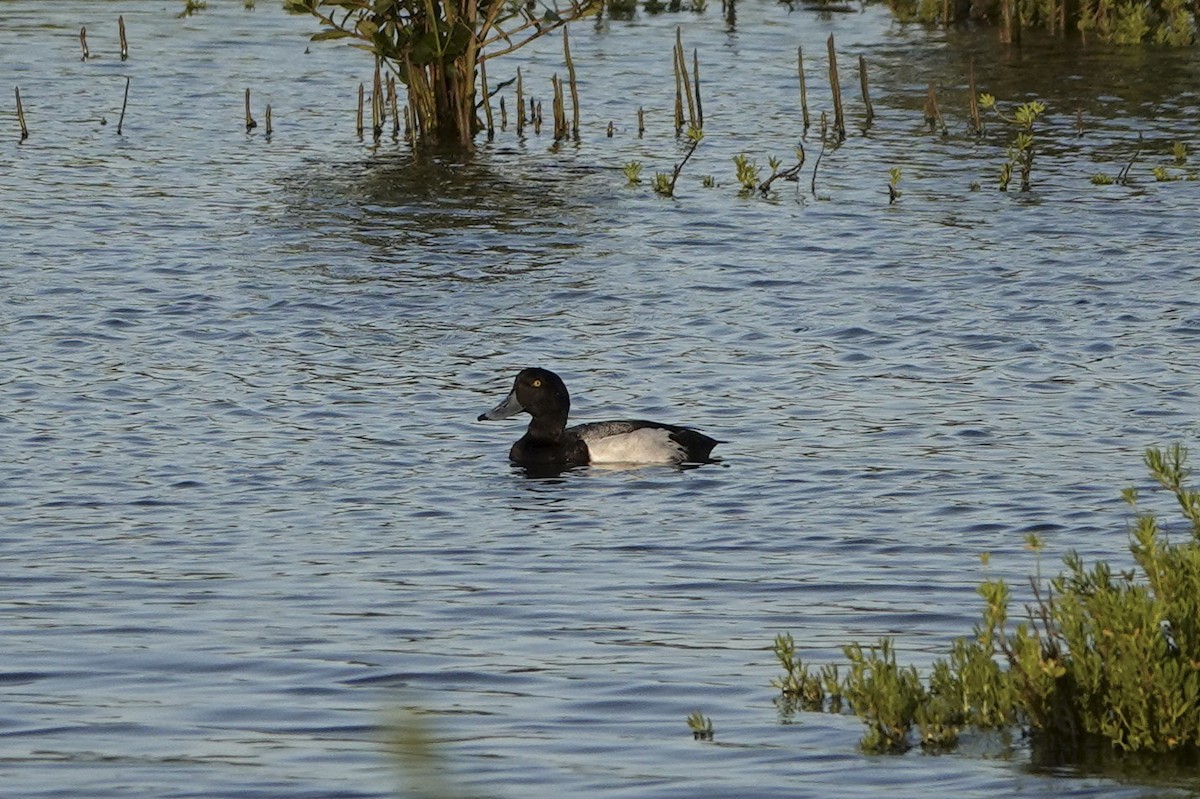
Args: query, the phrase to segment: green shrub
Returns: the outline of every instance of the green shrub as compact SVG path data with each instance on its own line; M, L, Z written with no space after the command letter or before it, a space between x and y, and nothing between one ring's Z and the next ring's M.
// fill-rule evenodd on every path
M868 751L893 752L910 748L915 727L920 745L935 751L953 746L963 728L1019 728L1040 744L1065 752L1100 740L1119 750L1142 752L1200 751L1200 492L1187 488L1186 449L1178 445L1165 450L1149 449L1144 462L1159 486L1173 497L1191 526L1186 541L1170 542L1154 514L1138 510L1136 490L1123 494L1136 513L1130 547L1136 569L1116 574L1104 561L1087 567L1075 551L1065 555L1065 571L1044 584L1039 574L1031 579L1034 597L1023 622L1009 624L1010 590L1002 580L986 580L978 590L984 601L983 617L970 636L956 640L947 659L936 661L925 683L914 668L899 666L890 639L865 649L856 643L844 648L850 669L839 682L835 667L825 667L815 676L797 655L791 635L778 635L774 648L785 675L772 683L804 709L840 711L841 696L868 727L861 746ZM1031 536L1029 546L1040 550L1041 542Z

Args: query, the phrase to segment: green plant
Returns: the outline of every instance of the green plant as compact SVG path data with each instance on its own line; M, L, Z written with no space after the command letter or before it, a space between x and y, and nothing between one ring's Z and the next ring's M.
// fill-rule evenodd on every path
M714 176L710 175L705 175L701 177L702 186L706 188L712 188L716 186L716 182Z
M1109 185L1114 183L1114 179L1109 175L1102 173L1096 173L1091 176L1090 180L1093 185Z
M1033 132L1034 124L1047 108L1041 101L1030 101L1018 106L1011 115L1006 115L999 110L994 96L982 92L978 101L980 107L994 112L999 119L1018 129L1012 141L1006 149L1006 161L1001 166L999 185L1000 191L1007 191L1015 170L1019 170L1021 181L1021 191L1028 191L1031 187L1031 176L1034 157L1034 141Z
M689 715L687 719L687 723L693 734L694 739L699 740L713 740L714 734L714 730L711 718L705 717L699 710Z
M1139 510L1137 490L1127 489L1122 495L1136 513L1129 543L1136 569L1117 573L1104 561L1087 567L1074 551L1064 556L1065 571L1047 582L1037 572L1030 580L1033 595L1023 621L1009 622L1010 589L1002 580L986 579L978 589L985 607L972 635L955 640L948 658L936 661L925 683L913 668L899 665L890 639L865 649L856 643L844 648L850 669L837 688L868 728L861 745L870 751L897 752L911 747L914 726L921 745L934 751L952 747L963 727L992 728L1019 727L1040 745L1067 752L1095 740L1125 751L1164 752L1185 749L1200 753L1200 491L1188 488L1187 451L1181 446L1146 451L1145 464L1158 486L1172 496L1191 528L1185 541L1169 542L1154 514ZM834 710L826 700L828 685L797 657L791 636L777 636L774 649L785 675L772 683L787 697L804 698L804 708ZM1025 545L1040 553L1044 542L1031 535Z
M889 170L889 182L888 186L889 198L889 204L893 204L900 198L901 193L898 188L902 175L902 169L899 167L891 167Z
M794 182L798 181L798 175L806 160L806 155L802 145L798 145L795 154L797 160L795 164L785 169L781 160L772 156L767 159L771 174L757 186L758 191L765 196L769 193L772 184L779 179ZM746 187L747 192L752 187ZM757 167L754 172L757 174Z
M736 179L743 189L743 191L749 193L756 189L759 183L759 169L758 165L744 154L738 154L733 157L735 168Z
M1172 152L1176 166L1182 166L1186 163L1188 155L1188 148L1185 142L1178 141L1172 142Z
M641 183L641 175L643 168L643 164L639 161L634 160L626 163L623 168L623 172L629 185L636 185Z
M348 39L390 68L407 88L409 106L415 115L419 135L432 140L469 147L481 126L476 116L476 83L481 62L513 51L546 34L598 10L603 0L570 0L537 14L538 5L524 2L462 0L285 0L285 8L292 13L310 14L318 19L323 29L311 37L314 41Z
M180 18L189 17L198 12L207 8L207 3L203 0L186 0L183 10L176 16Z

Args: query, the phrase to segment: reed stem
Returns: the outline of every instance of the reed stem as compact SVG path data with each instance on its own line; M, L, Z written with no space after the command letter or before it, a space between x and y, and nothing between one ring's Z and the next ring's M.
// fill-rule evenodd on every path
M25 141L29 136L29 132L27 127L22 103L20 94L19 87L15 87L16 107L18 120L21 132L20 141Z
M122 135L123 123L125 117L131 78L127 77L123 101L118 123L117 130L118 135Z
M87 36L86 27L81 27L79 35L82 53L81 61L87 61L89 57L89 50L87 42Z
M638 129L638 133L639 139L643 137L645 131L644 114L644 108L640 106L639 107L637 115Z
M568 32L568 28L563 26L563 40L564 54L568 75L568 82L572 100L572 135L577 141L579 137L580 118L579 99L574 63L570 53ZM564 137L565 135L565 115L564 111Z
M486 122L486 129L489 142L494 139L494 122L492 110L490 103L490 98L487 79L486 61L480 61L479 65L481 85Z
M797 57L799 84L800 90L800 99L804 131L807 132L810 126L810 118L807 100L807 94L803 60L802 47L797 47Z
M523 94L523 80L520 67L517 68L516 89L517 121L517 132L519 136L523 134L526 121L526 115Z
M860 55L859 60L861 92L866 109L866 126L869 128L873 122L874 115L873 107L869 95L869 86L867 69L867 65L864 56Z
M384 100L383 85L381 74L381 59L376 58L371 102L373 140L378 143L382 136L383 126L386 116L386 112Z
M838 141L843 141L846 135L841 93L837 67L834 36L830 34L827 40L827 44L829 60L829 76L834 107L834 129L838 136Z
M265 111L265 136L269 138L271 135L273 130L272 121L272 108L270 104L267 104Z
M974 66L975 66L974 58L969 60L968 71L969 108L970 118L971 133L977 137L983 134L983 125L981 119L978 102L978 94L976 86Z
M120 51L120 61L126 61L128 57L128 48L125 25L123 20L123 16L119 16L118 20Z
M698 60L698 50L694 48L693 55L693 73L692 75L694 86L696 109L696 117L695 126L702 130L704 122L700 88L700 80Z
M362 140L364 129L364 111L365 89L364 83L360 82L358 93L358 100L356 122L356 132L359 139Z
M249 133L257 126L257 122L253 118L251 112L251 93L249 88L246 88L244 93L245 105L245 118L246 132Z

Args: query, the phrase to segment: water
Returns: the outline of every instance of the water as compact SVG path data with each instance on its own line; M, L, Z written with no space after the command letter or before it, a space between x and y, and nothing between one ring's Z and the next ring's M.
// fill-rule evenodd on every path
M1 796L372 797L415 791L414 771L385 753L388 723L426 722L453 793L489 796L1026 796L1142 795L1149 778L1030 766L1021 746L943 757L863 757L855 719L805 714L782 721L773 704L771 638L790 630L807 659L832 660L843 643L895 634L904 659L924 666L976 618L981 553L994 553L990 573L1020 581L1035 565L1023 536L1045 536L1047 570L1067 548L1127 565L1122 486L1145 483L1139 455L1145 446L1197 439L1196 182L1155 183L1150 166L1171 165L1170 142L1195 143L1197 63L1188 53L1117 51L1032 41L1021 52L998 49L987 32L940 33L893 26L879 9L838 15L747 4L731 32L714 10L575 29L586 130L578 146L504 132L469 160L359 143L353 132L353 99L367 64L351 49L306 43L309 21L228 1L182 21L171 4L0 4L0 73L21 88L32 137L21 145L7 105L0 154L0 397ZM691 424L721 440L722 464L695 469L582 469L534 480L504 460L520 424L474 422L533 363L565 376L579 421L638 416ZM852 135L810 174L820 144L810 135L803 179L766 199L737 197L732 155L790 158L799 134L792 57L804 46L814 109L823 105L824 38L838 39ZM975 56L980 87L1008 103L1040 96L1049 106L1030 194L993 190L1008 133L997 121L980 144L962 137L965 59ZM682 157L670 132L669 45L677 23L701 53L707 136L669 201L625 185L622 164L642 159L647 179ZM493 64L493 85L520 62L534 88L562 67L555 37L523 57ZM864 136L852 90L855 54L870 60L877 122ZM928 81L938 82L951 137L925 132L921 110ZM1092 186L1092 173L1116 174L1134 154L1138 131L1146 138L1130 186ZM714 719L715 743L693 742L684 720L695 709ZM247 136L241 122L243 90L251 87L259 129ZM129 26L131 61L116 59L116 14ZM903 167L900 202L887 206L888 167ZM133 79L123 137L114 132L126 75ZM98 60L78 61L80 24ZM636 138L636 106L648 109L647 137ZM262 135L264 104L273 104L276 131Z

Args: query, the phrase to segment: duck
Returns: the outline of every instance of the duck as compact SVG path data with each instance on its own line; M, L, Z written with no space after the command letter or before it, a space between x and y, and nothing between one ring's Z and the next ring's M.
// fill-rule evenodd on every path
M478 416L478 421L503 420L524 412L532 417L526 432L511 448L509 458L514 464L530 466L569 466L610 463L700 464L713 462L711 451L721 442L689 427L641 420L604 421L567 426L570 398L564 382L556 373L543 368L524 368L517 374L511 392L494 408Z

